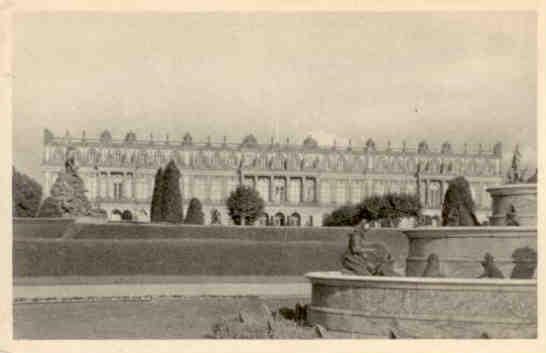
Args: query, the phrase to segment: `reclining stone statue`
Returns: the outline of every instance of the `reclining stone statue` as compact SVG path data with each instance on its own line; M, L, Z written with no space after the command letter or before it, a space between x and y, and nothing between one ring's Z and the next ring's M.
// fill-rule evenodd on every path
M353 230L349 235L349 239L348 248L343 256L342 262L343 268L342 272L348 274L353 274L365 276L401 276L394 269L394 260L383 243L366 241L365 234L367 230L363 223Z

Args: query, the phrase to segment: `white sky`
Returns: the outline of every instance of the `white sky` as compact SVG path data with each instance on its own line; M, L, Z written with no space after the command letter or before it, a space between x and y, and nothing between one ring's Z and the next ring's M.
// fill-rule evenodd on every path
M246 134L253 133L260 142L268 142L274 134L274 119L278 119L280 139L300 142L310 133L322 144L331 144L335 138L339 146L352 139L354 146L371 136L381 148L389 140L397 147L406 139L411 147L424 137L432 145L449 140L459 149L464 142L491 144L501 140L508 158L515 143L519 143L525 160L533 169L536 164L536 19L532 13L421 13L362 13L225 14L20 14L15 18L14 59L14 163L17 169L40 179L43 127L61 136L67 128L77 137L84 128L88 137L96 136L107 127L119 139L131 128L141 138L170 136L171 140L180 139L187 130L198 140L220 141L225 134L229 141L239 141Z

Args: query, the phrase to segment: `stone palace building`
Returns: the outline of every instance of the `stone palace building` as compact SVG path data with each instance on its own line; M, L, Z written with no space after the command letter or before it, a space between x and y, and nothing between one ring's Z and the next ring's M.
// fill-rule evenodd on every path
M362 146L337 146L334 140L333 146L319 146L311 136L299 144L273 142L261 145L253 135L248 135L239 143L228 143L224 137L222 143L194 142L190 134L186 134L181 141L165 139L160 141L151 138L138 140L134 132L130 132L121 140L113 139L109 131L105 131L97 138L87 138L84 131L80 138L74 138L67 132L64 137L55 137L47 128L44 132L43 169L46 197L58 174L62 170L68 152L73 154L93 205L107 211L111 220L125 219L148 222L155 172L173 158L181 172L180 186L185 212L190 199L195 196L202 202L206 223L231 224L224 201L239 183L238 169L241 165L244 182L256 188L265 200L265 213L260 224L320 226L325 215L344 204L355 203L368 196L390 192L414 193L419 191L425 214L438 217L447 181L462 174L469 180L476 205L478 218L483 221L490 212L490 198L485 188L500 184L503 178L502 159L502 147L500 142L491 148L469 148L466 144L463 150L455 151L447 141L434 150L423 140L414 148L408 148L404 142L401 148L394 148L389 145L380 150L371 138Z

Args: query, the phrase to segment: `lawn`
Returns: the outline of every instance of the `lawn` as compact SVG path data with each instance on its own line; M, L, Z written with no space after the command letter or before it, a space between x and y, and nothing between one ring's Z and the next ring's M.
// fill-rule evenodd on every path
M188 297L184 298L154 299L150 301L126 302L62 303L40 304L14 304L14 339L192 339L202 339L211 333L211 327L223 317L228 318L235 316L242 310L257 316L260 312L260 305L265 302L272 311L284 306L292 308L298 302L307 303L309 298L271 298L249 297Z

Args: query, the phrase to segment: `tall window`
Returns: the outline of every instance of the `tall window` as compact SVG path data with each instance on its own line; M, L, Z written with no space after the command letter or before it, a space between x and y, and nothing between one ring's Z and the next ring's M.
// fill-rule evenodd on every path
M312 202L316 201L315 189L316 187L316 181L313 179L306 179L305 182L305 189L304 198L306 202Z
M222 178L220 177L214 177L212 178L211 191L211 201L216 202L218 202L222 200Z
M193 197L197 198L201 201L205 199L206 195L206 181L204 177L202 176L195 176L194 179L194 184Z
M336 202L339 204L344 204L347 202L346 181L344 180L338 180L336 183Z
M114 182L113 187L114 185L113 194L115 200L119 200L122 199L123 195L123 186L122 182Z
M321 182L320 187L321 203L326 204L328 204L332 202L331 197L330 182L326 180L325 180Z
M362 182L359 180L355 180L351 182L351 193L350 198L351 202L356 204L357 203L361 201L362 197Z
M299 203L301 198L301 179L299 178L292 178L294 179L290 179L289 192L289 201L295 203Z
M275 178L274 181L274 201L281 202L286 201L286 179L282 178Z
M263 178L263 177L258 179L258 181L257 190L264 201L270 201L269 198L269 179L267 178Z
M226 199L231 193L231 192L235 191L239 184L238 183L238 178L236 177L228 177L227 182L227 192Z
M186 201L187 200L191 199L192 195L191 196L190 183L190 176L186 175L184 175L182 176L183 182L183 189L182 187L183 197Z

